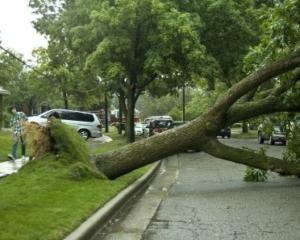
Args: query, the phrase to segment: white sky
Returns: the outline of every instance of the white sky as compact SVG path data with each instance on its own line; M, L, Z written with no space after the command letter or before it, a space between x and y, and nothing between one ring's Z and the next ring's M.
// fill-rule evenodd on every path
M5 48L13 49L17 52L23 54L25 60L32 59L32 50L40 46L46 46L47 42L44 37L38 34L33 27L31 22L34 18L34 16L29 6L28 7L29 0L0 0L0 37L1 45Z

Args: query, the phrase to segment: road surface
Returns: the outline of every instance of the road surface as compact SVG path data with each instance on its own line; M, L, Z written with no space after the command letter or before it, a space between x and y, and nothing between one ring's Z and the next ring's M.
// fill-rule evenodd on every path
M270 173L267 182L261 183L243 182L245 166L222 160L201 152L202 153L182 153L165 159L159 172L145 193L136 199L113 220L112 224L101 230L94 236L93 240L103 239L108 240L194 240L250 240L254 239L265 240L295 240L300 239L300 179L293 177L281 177L276 174ZM261 147L255 140L224 139L223 141L227 144L240 147L244 146L253 149ZM286 147L280 146L270 146L266 144L267 154L280 157Z

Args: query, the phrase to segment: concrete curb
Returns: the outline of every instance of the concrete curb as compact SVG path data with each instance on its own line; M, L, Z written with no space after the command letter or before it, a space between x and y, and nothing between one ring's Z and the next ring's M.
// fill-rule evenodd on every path
M130 199L134 193L143 188L143 187L152 177L161 164L160 160L154 164L143 176L136 180L133 184L129 185L126 189L122 190L119 194L112 199L96 212L84 222L76 229L63 240L86 240L91 238L111 217L115 213L123 206L125 205L126 201Z

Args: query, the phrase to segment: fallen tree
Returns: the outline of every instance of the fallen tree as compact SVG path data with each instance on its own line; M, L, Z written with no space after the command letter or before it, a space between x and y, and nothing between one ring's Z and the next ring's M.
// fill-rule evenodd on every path
M109 178L113 179L129 172L135 169L156 161L173 154L191 149L199 151L203 151L220 158L239 163L264 170L268 170L289 175L300 175L300 164L289 162L279 159L266 156L249 150L237 149L221 144L216 138L216 132L225 126L263 114L278 112L291 111L295 112L300 111L300 101L288 101L288 99L283 97L298 80L300 75L297 69L300 65L300 54L298 53L291 56L268 65L256 71L233 86L219 98L217 102L206 112L192 121L184 125L155 136L133 143L114 151L94 157L94 161L97 168ZM261 84L287 72L292 72L294 76L288 85L283 85L269 92L266 97L260 100L245 101L239 101L242 97L259 88Z

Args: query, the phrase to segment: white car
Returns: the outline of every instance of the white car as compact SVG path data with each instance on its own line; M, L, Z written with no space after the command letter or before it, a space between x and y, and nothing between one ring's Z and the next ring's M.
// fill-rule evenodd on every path
M78 111L63 109L53 109L40 114L40 115L28 117L28 121L42 126L46 126L49 116L53 114L54 112L58 113L60 118L62 122L74 128L84 139L88 139L90 137L100 137L102 136L102 132L101 130L102 126L96 114L92 113Z
M137 136L139 136L143 135L144 125L141 123L135 123L135 129L134 127L136 137Z

